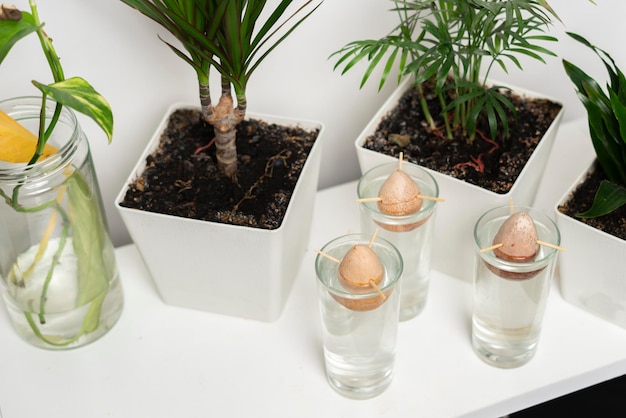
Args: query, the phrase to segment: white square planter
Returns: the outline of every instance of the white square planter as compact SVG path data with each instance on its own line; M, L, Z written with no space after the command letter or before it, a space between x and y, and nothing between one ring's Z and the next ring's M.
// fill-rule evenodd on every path
M116 199L117 208L151 275L162 298L167 304L263 321L273 321L279 318L297 274L308 245L314 200L317 189L321 156L323 125L317 122L293 120L258 114L250 114L249 118L260 119L266 122L300 127L306 129L319 129L319 135L304 166L295 188L281 226L273 231L183 218L122 207L120 204L130 183L144 170L146 157L158 146L161 134L167 124L170 114L175 110L194 106L175 105L170 108L139 160Z
M555 207L555 220L561 232L563 245L568 249L559 255L560 277L559 281L561 294L566 301L606 320L626 328L626 241L592 227L560 212L558 207L569 199L576 187L582 182L594 163L587 167L559 201Z
M509 204L511 198L516 205L532 207L540 180L545 169L563 112L562 108L540 142L509 192L505 194L498 194L433 170L427 169L435 178L440 188L440 196L446 200L439 205L435 228L432 261L433 268L444 273L471 282L474 262L472 233L475 222L488 209ZM371 168L398 159L362 147L366 138L374 132L380 122L397 104L404 93L410 86L411 80L407 78L397 88L358 137L355 142L360 169L363 174ZM546 97L519 89L512 88L514 92L531 97Z

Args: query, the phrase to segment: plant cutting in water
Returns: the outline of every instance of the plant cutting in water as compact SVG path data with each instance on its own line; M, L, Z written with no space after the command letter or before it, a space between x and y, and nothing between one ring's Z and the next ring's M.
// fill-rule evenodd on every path
M134 8L163 27L182 44L184 51L163 39L174 53L193 68L197 76L202 113L205 120L215 128L215 140L206 140L210 144L215 143L218 166L227 176L235 179L237 172L236 127L245 118L247 106L246 92L250 77L264 59L306 19L319 6L321 2L296 22L289 25L291 20L309 7L314 0L306 0L295 12L281 20L294 0L281 0L274 9L265 14L266 0L120 0L124 3ZM221 94L217 104L212 104L209 72L214 68L221 76ZM232 89L235 93L236 105L232 96Z
M362 40L351 42L330 56L338 58L334 68L343 67L342 74L353 68L364 59L369 63L362 78L361 88L379 65L383 65L379 88L383 86L397 63L399 80L405 76L414 76L414 84L420 93L420 102L431 131L438 132L423 92L425 83L432 83L443 112L445 137L452 139L454 131L462 132L471 142L477 133L477 123L481 117L486 119L493 140L500 129L508 136L507 112L515 114L515 107L505 93L507 88L500 86L486 86L492 68L497 66L507 72L510 64L522 70L520 58L524 56L544 62L543 56L555 56L553 52L540 44L547 42L556 42L556 38L546 34L553 20L559 18L546 0L497 0L493 1L473 0L392 0L400 22L388 36L375 40Z
M21 201L26 179L20 181L9 191L0 188L0 195L6 204L16 211L24 214L48 211L50 215L36 249L36 253L29 266L15 264L9 273L8 278L16 288L24 288L38 270L45 270L45 279L38 298L29 302L30 309L24 309L24 315L34 334L50 346L66 346L77 340L83 335L98 328L100 317L100 309L109 288L109 276L106 270L104 241L100 229L92 226L103 222L97 200L89 189L89 181L73 164L66 164L62 169L63 183L54 189L55 197L34 206L23 205ZM21 11L12 6L0 5L0 64L16 43L31 34L36 34L54 80L49 84L33 81L34 86L41 92L41 103L37 134L33 134L14 119L0 111L0 159L7 167L25 167L27 172L60 150L48 142L59 122L64 106L86 115L95 121L111 142L113 127L113 116L108 102L85 80L79 77L66 78L51 38L44 31L44 24L40 20L35 0L29 0L30 11ZM50 338L40 331L39 326L46 323L46 306L49 301L48 290L60 265L60 257L72 249L77 260L77 271L78 289L76 305L81 306L91 303L77 334L68 339ZM49 103L55 103L52 115L48 114ZM53 253L51 261L46 260L49 250ZM50 249L54 244L57 249Z
M591 138L598 162L608 180L602 180L596 193L592 207L577 216L590 218L606 215L626 204L626 78L613 59L607 52L593 45L582 36L572 33L567 34L589 48L601 59L609 75L605 94L601 85L579 68L567 60L563 60L565 71L577 89L578 96L587 111L589 129Z

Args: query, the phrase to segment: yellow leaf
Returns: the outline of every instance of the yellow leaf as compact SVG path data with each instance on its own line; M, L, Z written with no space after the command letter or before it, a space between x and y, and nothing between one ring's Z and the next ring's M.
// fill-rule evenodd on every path
M26 163L30 161L35 151L38 138L33 134L4 112L0 110L0 160L12 163ZM40 160L44 159L57 152L59 149L51 145L46 145Z

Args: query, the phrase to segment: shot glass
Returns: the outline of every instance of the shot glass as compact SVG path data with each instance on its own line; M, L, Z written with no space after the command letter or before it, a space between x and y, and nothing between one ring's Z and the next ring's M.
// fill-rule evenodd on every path
M318 296L322 327L323 346L327 379L331 387L343 396L354 399L366 399L374 397L385 391L391 382L395 357L398 323L398 315L400 295L399 282L403 266L401 255L391 243L378 237L372 242L371 248L378 257L384 269L384 273L377 289L369 288L357 291L348 289L341 282L338 271L340 261L355 244L368 245L371 237L364 234L351 234L334 239L327 244L320 250L325 255L318 255L315 261L315 267L318 280Z
M438 203L432 200L423 200L420 210L412 214L399 216L386 214L380 211L377 202L360 202L360 224L362 233L372 233L378 228L378 236L391 242L400 252L404 262L399 320L405 321L415 317L424 310L427 300L430 277L430 263L433 244L436 210ZM378 196L381 186L393 172L399 168L398 163L389 163L372 168L361 177L357 186L357 195L359 199L374 198ZM422 195L437 198L439 194L439 188L435 178L425 170L415 164L403 162L401 169L416 182Z
M537 230L538 241L558 246L560 245L560 233L555 223L540 211L530 208L505 206L489 210L478 219L474 229L475 255L474 285L474 304L472 322L472 348L480 359L491 365L502 368L512 368L522 366L532 359L537 349L544 314L557 257L558 249L545 245L539 245L538 253L532 261L524 262L508 261L497 257L493 250L488 250L493 244L494 237L505 220L514 212L525 212L533 219Z

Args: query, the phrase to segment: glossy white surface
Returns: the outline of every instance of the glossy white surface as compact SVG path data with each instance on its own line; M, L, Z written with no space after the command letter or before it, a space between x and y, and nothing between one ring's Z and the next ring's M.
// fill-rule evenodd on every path
M395 377L389 389L379 397L365 401L346 400L332 390L325 381L313 264L314 250L332 238L358 228L358 211L354 201L356 186L355 181L320 192L317 199L310 247L281 320L268 324L168 306L161 301L134 246L126 246L116 250L126 295L126 308L118 324L108 335L91 345L75 351L49 352L24 344L11 329L4 309L0 313L0 409L2 418L42 417L91 418L120 417L291 417L497 417L626 373L626 333L623 329L564 302L554 284L550 295L536 358L520 369L504 370L488 366L476 357L470 347L472 291L470 283L433 272L429 300L423 314L400 325ZM562 193L558 188L576 178L571 161L588 150L584 123L564 124L554 149L565 140L569 146L553 158L547 175L554 181L539 191L547 212Z

